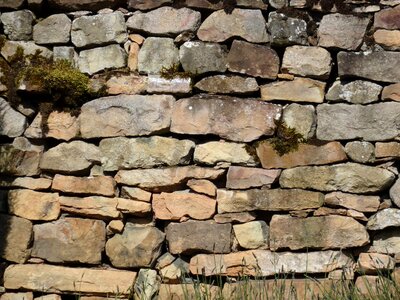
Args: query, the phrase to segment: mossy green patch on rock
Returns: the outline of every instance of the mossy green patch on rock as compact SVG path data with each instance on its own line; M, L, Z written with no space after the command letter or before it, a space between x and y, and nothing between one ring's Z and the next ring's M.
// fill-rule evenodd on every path
M286 125L283 121L279 120L275 120L276 128L277 126L276 132L276 136L270 139L269 141L272 145L275 151L281 156L290 152L297 150L300 143L304 143L308 141L304 138L302 134L298 133L295 128L290 127Z

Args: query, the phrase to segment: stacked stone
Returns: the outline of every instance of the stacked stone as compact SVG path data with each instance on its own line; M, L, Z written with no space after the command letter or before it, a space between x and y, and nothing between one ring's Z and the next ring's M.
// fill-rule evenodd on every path
M378 4L348 4L346 14L336 5L326 9L317 3L311 8L302 0L281 1L239 0L231 13L225 13L222 1L184 0L180 8L171 0L156 1L66 0L0 0L0 18L6 38L1 48L1 61L9 61L21 46L27 55L41 49L41 55L55 59L67 59L82 72L91 76L92 84L105 83L108 96L89 101L81 107L79 116L59 111L51 112L47 119L47 131L42 128L42 116L37 107L26 105L12 106L7 99L7 85L1 83L0 114L0 273L1 299L32 299L48 293L47 298L60 299L61 295L78 294L89 300L94 296L127 298L132 291L141 299L171 299L182 299L196 290L188 278L200 276L259 277L273 278L282 274L296 274L299 278L292 282L301 296L306 288L315 296L345 278L366 292L365 279L373 285L379 272L391 272L399 281L400 237L400 181L397 168L400 149L400 1L382 1ZM296 150L282 156L277 153L271 140L276 134L278 119L308 140ZM226 282L222 294L228 299L233 298L240 284ZM166 77L160 73L178 67L191 77L176 74ZM218 286L204 285L212 297L221 293ZM28 99L32 89L22 85L18 88ZM122 69L126 72L109 76L109 69ZM319 283L303 279L304 275L318 277ZM275 279L265 279L262 285L277 284Z

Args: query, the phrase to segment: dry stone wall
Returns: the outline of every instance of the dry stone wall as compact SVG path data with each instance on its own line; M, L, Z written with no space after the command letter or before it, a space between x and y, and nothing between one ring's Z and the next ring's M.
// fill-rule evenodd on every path
M1 42L0 75L0 299L58 299L74 294L88 300L103 297L149 299L181 299L194 297L196 278L202 278L211 297L223 296L232 300L241 286L231 279L249 275L251 285L262 284L266 287L283 283L272 279L277 276L296 276L292 283L300 296L307 289L314 295L345 280L352 281L365 292L365 279L373 286L378 273L390 274L398 281L400 254L400 181L398 173L400 149L400 1L360 1L248 0L226 1L194 0L130 1L92 0L0 0ZM37 50L49 61L66 61L89 77L90 88L100 91L72 109L43 110L42 105L51 96L40 84L23 79L28 74L16 72L22 61L28 66ZM220 277L224 285L212 285L210 278ZM306 281L307 276L315 277L319 281Z

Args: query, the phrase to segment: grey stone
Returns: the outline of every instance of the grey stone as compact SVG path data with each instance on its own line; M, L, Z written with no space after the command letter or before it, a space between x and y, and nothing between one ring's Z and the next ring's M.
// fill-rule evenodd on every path
M158 293L161 282L156 270L148 269L140 269L134 286L135 298L142 299L154 299Z
M269 4L274 8L276 9L280 9L286 6L288 6L289 2L289 0L269 0Z
M66 46L57 46L53 47L53 57L54 61L59 60L66 60L71 63L72 66L77 67L78 67L78 62L79 56L74 47Z
M168 38L148 37L144 42L139 52L138 59L138 69L140 73L155 74L160 73L163 69L167 69L176 66L179 62L179 53L178 49L175 45L173 39Z
M332 105L326 104L322 104L317 107L317 138L321 140L333 140L362 139L366 141L377 141L388 140L398 136L400 131L397 125L400 123L400 103L391 102L374 104L365 106L361 105L336 104Z
M4 28L4 32L10 40L16 40L14 41L24 40L29 41L32 37L32 32L33 28L32 24L35 19L34 15L31 11L27 10L19 10L21 11L7 12L2 13L0 18Z
M25 57L26 56L33 55L37 52L40 51L40 55L48 59L51 59L54 53L45 47L36 45L34 42L28 41L6 41L4 45L1 49L1 54L8 62L12 56L16 53L18 48L20 47L23 49Z
M397 207L400 207L400 179L397 179L397 180L393 186L391 187L389 192L391 200L394 202Z
M333 101L345 101L356 104L367 104L378 101L382 90L382 86L368 81L357 80L343 85L340 81L336 81L328 91L326 95L326 100Z
M375 148L373 144L368 142L362 141L351 141L353 142L348 142L345 147L346 154L354 161L360 163L369 163L374 162L375 158Z
M172 4L173 2L173 0L128 0L128 8L132 9L143 10L148 10L156 8L165 4Z
M183 77L175 77L171 79L164 78L158 75L149 75L147 79L147 87L146 91L149 93L164 93L179 94L177 95L185 94L189 94L192 90L192 79L188 77L187 78Z
M285 107L283 111L282 120L288 127L293 128L306 139L312 138L315 134L316 126L316 115L314 106L310 105L302 105L294 103Z
M230 75L214 75L216 76L205 77L195 84L195 87L200 90L208 93L221 94L245 94L259 91L259 87L255 78L249 77L245 77Z
M248 223L233 225L233 230L236 238L240 246L245 249L251 249L264 248L268 247L269 233L269 228L265 221L253 221Z
M71 25L71 21L66 14L56 14L50 16L36 24L33 29L33 39L35 43L44 45L49 44L64 44L68 43L70 39Z
M396 254L400 253L400 233L398 228L394 228L390 229L389 227L389 229L379 232L375 235L374 236L372 241L372 245L369 249L370 252L375 252L387 254Z
M307 24L304 20L285 16L283 13L271 12L268 17L268 30L270 34L270 41L272 45L282 46L295 45L293 44L308 45Z
M116 0L48 0L50 7L62 11L84 11L86 10L95 12L104 8L115 8L124 3L126 1Z
M1 8L18 9L24 4L25 0L0 0L0 6Z
M369 218L367 225L367 229L370 230L380 230L384 229L388 227L400 227L400 210L395 208L388 208L378 212Z
M12 108L8 102L3 98L0 97L0 136L3 135L9 137L14 137L21 136L27 127L28 125L26 117L19 112Z

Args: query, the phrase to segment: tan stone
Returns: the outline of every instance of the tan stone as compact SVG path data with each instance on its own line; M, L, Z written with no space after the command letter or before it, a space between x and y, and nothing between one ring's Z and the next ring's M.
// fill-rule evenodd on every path
M377 142L375 145L375 154L376 158L382 158L391 157L395 158L400 157L400 143L396 142Z
M391 256L383 254L375 253L360 253L357 263L357 271L361 274L374 274L381 273L388 270L393 270L395 267L395 260Z
M216 75L201 79L200 81L195 84L195 87L200 90L208 93L221 94L243 94L255 92L259 90L259 87L255 78L230 75L231 76L223 75Z
M161 284L158 296L160 300L161 299L172 299L176 300L195 299L199 294L203 295L209 299L215 299L220 293L220 287L213 285L202 284L198 285L196 284L186 283L184 284Z
M41 292L45 291L50 293L55 292L77 293L77 287L80 293L88 293L104 295L129 295L132 284L136 278L136 272L110 269L100 270L85 268L73 268L60 266L33 264L31 265L12 265L7 268L4 275L4 286L8 289L22 289Z
M375 212L378 210L380 203L380 198L381 197L377 196L357 195L353 194L338 192L333 192L325 195L324 205L335 207L342 207L356 210L362 212Z
M198 193L204 194L213 197L215 197L217 188L216 187L211 181L203 179L191 179L187 182L187 186L192 190Z
M383 89L381 97L382 100L389 100L400 101L400 83L394 83L396 84L392 84L385 87Z
M370 217L366 226L368 230L380 230L384 229L388 227L400 227L400 209L394 208L387 208L377 212L377 213Z
M108 176L84 177L64 176L57 173L53 179L52 190L65 193L72 194L88 194L104 196L109 196L111 197L115 195L116 184L113 178Z
M0 300L33 300L33 294L32 292L28 292L24 293L23 292L15 293L8 293L7 291L7 293L0 295ZM35 299L37 299L36 297Z
M396 288L391 280L383 276L376 276L366 275L364 276L359 276L356 280L355 284L356 294L359 298L363 297L369 299L377 299L384 294L388 295L389 294L396 295Z
M382 28L391 30L395 30L400 29L400 7L398 4L396 7L384 9L380 11L375 14L374 23L374 28Z
M98 218L117 218L120 216L120 212L117 210L117 206L118 202L117 198L109 198L98 196L93 196L91 197L80 198L76 197L60 197L61 210L74 214L93 217Z
M393 51L400 50L400 30L377 30L374 34L373 36L376 43L382 46L384 49Z
M62 300L61 296L57 294L46 294L48 295L43 295L39 297L35 297L35 299L33 300Z
M107 226L106 229L114 233L121 233L123 231L124 227L124 223L120 220L111 220Z
M132 42L130 45L128 56L127 64L130 71L137 71L138 69L138 59L140 47L138 43L136 42ZM144 42L144 39L143 40Z
M106 83L107 93L111 95L126 94L141 94L145 92L147 88L147 78L145 77L139 76L135 74L131 74L127 75L112 76Z
M372 246L367 250L370 252L374 252L386 254L393 254L400 253L400 236L398 228L387 228L386 230L382 231L378 231L374 236L372 242Z
M335 215L339 215L346 216L347 214L347 210L345 209L337 209L326 207L321 207L314 211L313 216L322 216Z
M265 221L253 221L248 223L233 225L233 230L236 238L240 246L245 249L255 249L260 248L265 249L268 247L269 231L268 226Z
M342 249L363 246L369 243L369 236L365 227L350 217L338 216L335 215L322 217L298 218L294 218L289 216L279 215L273 215L270 225L270 246L271 250L285 249L296 250L309 248L310 249Z
M226 187L229 189L246 189L254 187L260 187L264 186L269 187L276 181L280 174L282 170L266 170L259 168L252 168L246 167L232 166L228 168Z
M179 220L184 217L200 220L205 220L211 218L215 214L216 208L216 201L206 196L202 195L184 192L176 192L170 193L153 194L152 206L154 211L155 218L163 220Z
M271 143L267 139L266 141L259 143L256 149L259 158L263 167L266 168L289 168L306 165L321 165L344 161L348 159L342 146L339 142L299 144L298 149L283 155L282 156L278 154Z
M44 190L49 189L52 183L52 180L47 178L41 178L21 177L17 177L19 178L15 178L11 183L10 186L15 187L24 188L32 190Z
M117 209L123 213L132 215L141 216L147 214L151 212L151 204L146 202L133 200L131 199L117 198Z
M129 36L128 36L131 41L137 43L139 45L143 44L143 43L145 39L142 35L138 34L129 34Z
M160 269L159 273L164 282L168 281L169 282L181 282L178 280L181 280L183 276L189 274L189 264L180 258L175 259L171 264Z
M296 78L292 81L283 81L271 83L264 85L260 87L261 93L261 99L267 101L275 100L279 100L297 102L323 103L325 93L324 92L326 84L323 82L311 79L305 78Z
M164 78L159 75L149 75L148 80L147 93L155 93L160 94L164 93L171 94L189 94L192 89L192 79L189 77L179 77L179 76L172 78Z
M10 190L8 197L9 213L31 220L39 220L48 221L57 219L60 213L60 206L59 197L57 193L45 193L34 191L22 189L20 190Z
M152 194L148 192L138 188L127 187L123 186L121 190L121 197L136 200L147 202L150 202L151 200Z

